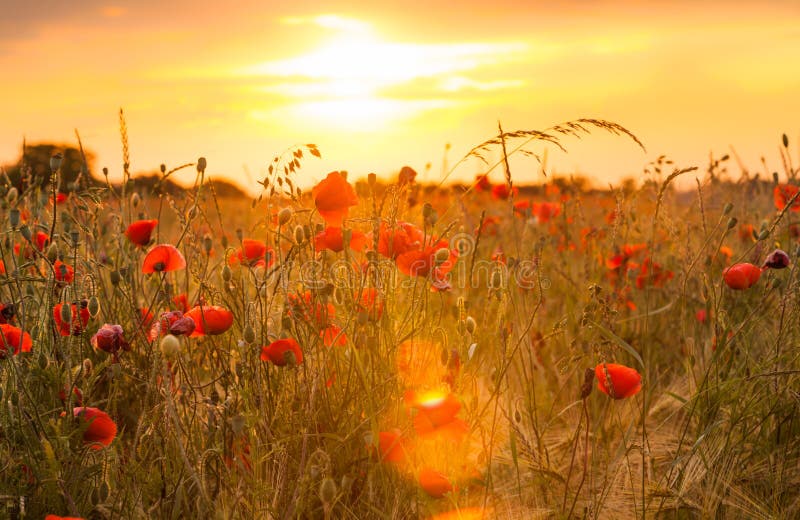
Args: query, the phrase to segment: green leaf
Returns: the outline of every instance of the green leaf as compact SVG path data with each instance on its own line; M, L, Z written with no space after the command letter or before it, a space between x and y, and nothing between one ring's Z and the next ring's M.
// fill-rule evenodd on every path
M633 357L634 357L643 370L645 368L644 363L639 353L628 343L613 332L602 325L592 320L588 320L590 324L598 329L605 337L625 350Z

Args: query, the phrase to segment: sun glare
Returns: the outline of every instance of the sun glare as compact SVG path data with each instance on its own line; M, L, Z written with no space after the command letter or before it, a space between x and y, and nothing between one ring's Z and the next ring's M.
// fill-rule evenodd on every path
M289 99L290 106L273 115L294 116L306 120L312 116L316 122L342 129L378 130L399 119L411 117L421 112L451 105L452 101L444 102L446 95L462 88L481 90L519 86L519 82L499 82L483 83L463 77L463 73L473 70L482 65L495 63L507 56L523 50L525 46L520 44L475 43L425 44L386 41L378 36L373 27L361 21L330 15L323 15L313 18L286 18L282 22L294 25L310 23L335 33L319 47L303 55L253 65L239 72L245 75L262 77L271 81L258 89L269 94L278 94ZM397 98L386 95L388 89L430 79L437 79L438 92L423 99L410 97ZM251 115L258 119L270 116L263 111L254 111Z

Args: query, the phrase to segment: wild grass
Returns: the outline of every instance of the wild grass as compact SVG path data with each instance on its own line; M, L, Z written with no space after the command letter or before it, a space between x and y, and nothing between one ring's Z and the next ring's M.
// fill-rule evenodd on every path
M265 193L253 203L220 199L206 186L205 159L197 161L195 187L180 195L137 192L130 183L127 151L122 186L59 185L58 161L45 180L23 166L24 188L2 183L0 302L14 309L13 324L31 334L32 350L0 359L0 517L37 519L49 514L101 518L427 518L453 511L453 518L794 518L800 507L800 310L797 261L799 224L790 204L776 211L769 171L732 178L722 158L702 172L656 160L643 187L591 192L560 178L502 201L477 188L423 187L410 183L353 182L360 200L343 225L354 232L372 233L364 251L318 251L313 237L324 228L311 194L300 191L292 179L302 160L320 153L315 145L302 145L276 156L263 183ZM408 277L377 251L382 227L408 221L458 253L447 290L433 292L431 276ZM219 335L180 339L179 352L166 350L142 322L142 307L156 314L180 308L173 298L182 293L189 302L220 305L233 313L233 327ZM423 436L414 423L419 411L409 403L409 390L453 392L468 432L454 437ZM141 266L148 247L134 246L122 232L135 220L158 218L152 242L175 244L187 262L184 270L145 275ZM594 127L639 139L620 126L603 121L582 120L545 131L503 132L469 152L474 156L516 140L554 141ZM643 376L643 391L618 401L597 390L594 366L613 362L636 368ZM766 270L753 288L736 292L723 283L723 269L736 262L760 263L777 247L792 256L788 269ZM112 444L99 450L83 441L87 425L72 416L79 402L106 411L119 428ZM85 300L93 316L77 335L60 336L53 312L55 304ZM281 367L261 360L261 348L282 337L296 338L304 358ZM105 323L121 325L131 348L114 356L92 347L90 337ZM245 238L263 240L272 250L264 267L229 262ZM420 486L420 473L428 467L440 472L453 487L437 499ZM389 462L380 434L396 430L407 445L403 462ZM358 294L373 288L384 305L381 314L362 307ZM547 216L513 203L526 200L558 206L558 214ZM344 344L326 347L319 332L332 322ZM680 175L696 177L696 192L678 192L671 182ZM780 152L786 179L797 177L787 145ZM73 281L57 280L56 259L75 268ZM513 173L503 161L506 185L513 194ZM49 244L36 247L35 232L50 234ZM622 269L609 266L616 255L626 255ZM50 198L60 191L70 194L59 206ZM292 304L308 290L308 307Z

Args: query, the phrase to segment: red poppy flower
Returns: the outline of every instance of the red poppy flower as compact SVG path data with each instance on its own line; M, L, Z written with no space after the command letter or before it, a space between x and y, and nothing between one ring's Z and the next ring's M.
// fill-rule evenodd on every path
M98 450L110 445L117 433L117 426L108 414L96 408L88 407L77 407L73 409L73 417L78 417L82 422L89 423L84 431L83 438L84 443L89 444L92 450Z
M381 461L395 463L400 463L406 458L406 446L407 442L404 438L401 431L395 428L389 431L383 431L379 432L378 445Z
M735 290L744 290L749 288L755 284L759 279L761 274L761 269L753 264L747 263L738 263L726 269L723 273L723 279L727 286Z
M303 356L302 351L298 343L292 338L278 339L267 346L262 346L260 357L261 361L269 361L278 366L284 366L292 362L294 366L301 364L303 360Z
M339 346L345 346L347 341L347 336L339 326L332 324L320 331L320 336L323 341L323 345L326 347Z
M34 237L34 241L38 250L40 251L44 251L50 241L50 237L45 233L41 231L37 231Z
M512 194L515 198L520 190L516 186L509 190L508 186L505 182L500 184L496 185L492 188L492 197L499 200L504 200L509 198Z
M701 309L697 311L695 315L696 319L699 323L704 323L706 322L708 318L708 314L706 310L707 309Z
M439 428L456 421L456 416L461 408L461 402L451 393L447 393L439 391L431 391L412 398L411 407L418 411L413 420L414 427L418 434L423 435L434 432Z
M1 258L0 260L0 275L6 275L7 273L4 262Z
M190 308L188 301L188 297L186 293L181 293L181 294L174 296L171 300L182 312L186 313Z
M352 186L342 177L338 171L333 171L312 189L312 194L317 210L328 225L333 226L341 226L343 220L347 217L350 207L358 204L358 199Z
M344 248L342 228L338 227L327 227L315 236L315 248L317 251L330 250L334 252L341 252ZM365 234L355 230L351 230L351 235L349 247L356 251L362 251L367 243L367 238Z
M361 311L368 313L368 319L372 321L379 321L382 317L384 306L383 300L376 288L370 287L366 287L361 290L360 294L356 299Z
M608 395L615 399L621 399L633 396L639 392L641 388L641 375L634 369L623 365L611 363L600 363L595 368L595 375L598 382L598 389Z
M169 272L186 268L186 262L183 256L179 250L170 244L161 244L153 247L147 254L143 262L142 272L146 274L157 272Z
M378 244L378 253L387 258L395 259L400 255L413 250L418 250L422 248L425 237L424 232L415 225L405 222L397 222L397 227L390 227L382 223L380 228Z
M158 224L158 219L153 219L151 220L140 220L134 222L128 226L124 233L130 242L138 246L145 246L150 242L151 238L152 232Z
M190 335L195 329L197 325L194 319L180 311L168 311L161 314L159 318L152 326L148 335L148 339L152 342L161 335L171 334L176 336L185 335Z
M74 280L74 269L69 265L64 263L60 260L56 260L53 265L55 280L61 282L69 284Z
M256 239L244 238L241 247L234 251L228 259L229 265L243 264L252 267L263 267L268 268L272 266L274 262L274 253L273 249L268 247L264 242Z
M474 188L477 192L488 191L491 189L491 184L488 178L488 175L484 174L477 176L474 184Z
M84 331L90 318L90 314L88 310L88 303L85 299L75 303L71 303L71 323L62 321L62 311L63 303L56 304L53 309L53 318L61 336L79 335Z
M446 258L442 261L437 261L438 251L442 249L448 250L448 243L445 239L437 243L422 250L410 251L397 257L396 262L398 269L403 273L409 276L427 277L430 276L435 286L444 288L448 285L446 277L455 265L458 256L456 250L450 250Z
M194 337L206 335L218 335L224 333L232 326L234 317L230 311L220 306L209 305L195 306L184 315L193 319L196 327L189 337Z
M539 223L547 223L553 218L557 217L561 212L561 207L559 204L548 202L543 202L541 203L533 204L532 209L532 213L536 216Z
M664 283L673 278L674 274L671 271L663 269L660 264L654 262L648 257L643 262L640 268L639 274L636 278L635 282L638 289L642 289L649 284L655 287L662 287Z
M8 351L8 347L12 347L15 356L21 352L30 352L32 349L32 340L28 332L23 332L20 328L4 323L0 325L0 359L4 359Z
M56 196L55 201L56 205L62 204L68 200L68 194L59 192ZM52 196L49 199L49 205L52 206L54 202L54 200Z
M433 498L441 498L447 493L453 491L453 486L448 478L443 474L429 467L424 467L419 474L419 482L421 487L427 494Z
M59 516L51 514L47 514L49 515L46 515L44 520L84 520L84 518L82 517L67 517Z
M120 325L104 324L90 340L91 345L96 349L104 351L115 356L121 350L130 351L130 345L123 336L123 329Z
M314 326L318 329L323 329L327 327L335 317L335 308L331 303L324 304L320 302L315 302L311 291L305 291L302 295L291 293L288 295L289 311L289 316L298 318Z
M792 198L797 194L800 189L797 186L789 184L779 184L774 189L773 196L776 209L783 210ZM800 197L791 205L793 206L789 209L794 212L800 211Z

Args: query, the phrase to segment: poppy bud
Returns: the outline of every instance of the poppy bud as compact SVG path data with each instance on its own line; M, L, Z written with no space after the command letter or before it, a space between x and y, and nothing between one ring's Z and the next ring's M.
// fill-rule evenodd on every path
M60 309L60 317L62 322L66 324L71 323L72 315L71 309L73 305L67 304L63 304Z
M434 211L431 204L426 202L423 206L422 213L423 211L423 216L426 220L432 215Z
M206 235L205 235L203 239L203 246L204 252L208 255L210 252L212 248L213 244L213 242L210 236Z
M197 162L197 171L201 173L205 171L207 166L207 162L205 157L200 157Z
M789 142L787 134L783 133L785 134L782 134L782 142L784 147L787 148L788 148L789 144Z
M502 276L500 272L496 270L492 272L492 276L490 282L490 287L493 288L500 288L502 285Z
M30 227L26 225L23 225L20 229L20 233L25 240L30 240L32 236L32 233Z
M9 204L13 204L17 199L18 195L18 191L16 187L11 187L7 194L6 195L6 199Z
M788 267L790 263L790 259L787 253L780 249L776 249L767 257L763 265L765 267L775 269L782 269Z
M305 238L305 232L302 226L299 225L295 227L294 232L294 237L295 241L297 244L301 244L304 242Z
M727 215L732 211L733 207L734 207L732 203L728 202L729 203L726 203L723 209L723 215Z
M58 171L62 164L63 156L61 153L55 153L50 159L50 168L52 173Z
M732 229L737 225L738 221L736 217L732 217L728 219L727 225L727 229Z
M437 264L441 264L448 260L450 256L450 251L446 248L441 248L436 251L435 256L435 260Z
M80 236L79 232L76 230L69 232L73 247L77 247L78 243L79 245Z
M100 308L99 301L96 296L92 296L89 300L87 306L89 312L91 317L96 317L99 312Z
M121 275L118 270L117 272L116 270L110 273L110 279L111 283L115 286L119 284L121 280Z
M763 229L759 234L757 238L758 240L762 240L766 239L769 235L769 230L765 229Z
M297 364L297 357L292 350L287 350L283 352L283 358L286 366L287 365L290 367L295 367Z
M476 328L476 322L474 318L470 316L466 317L465 326L467 332L472 335L475 332Z
M278 221L279 225L284 225L289 222L292 217L293 212L291 208L287 207L286 208L282 208L278 214Z
M252 326L248 325L244 328L243 334L243 338L247 343L252 344L255 340L255 333Z
M336 498L337 492L337 487L335 481L330 477L325 477L322 481L320 486L319 493L319 497L324 506L329 507L333 503Z
M171 334L167 334L161 339L160 344L160 349L163 356L167 359L172 359L176 357L180 352L180 343L179 339L175 336Z
M46 255L48 259L50 262L54 262L57 258L58 254L58 249L57 245L54 241L53 243L51 243L47 250Z
M138 207L140 200L140 196L135 191L131 196L131 203L134 208Z
M12 229L16 229L19 224L20 220L20 213L19 209L15 208L10 210L9 215L9 222Z

